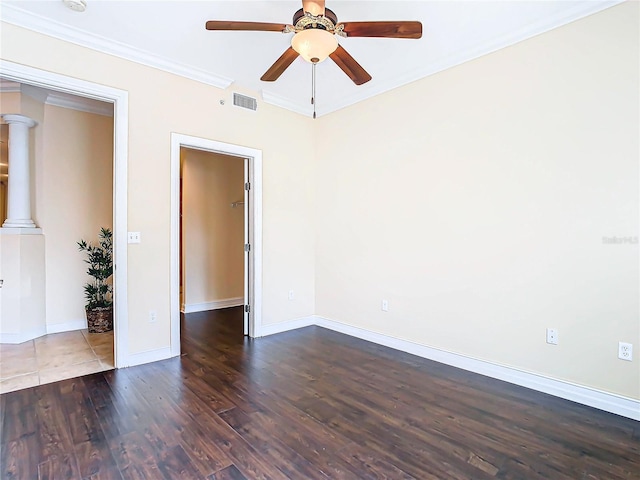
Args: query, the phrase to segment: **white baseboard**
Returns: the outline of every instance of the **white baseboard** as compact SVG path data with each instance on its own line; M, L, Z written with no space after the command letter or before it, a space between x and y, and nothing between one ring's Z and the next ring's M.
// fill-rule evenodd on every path
M47 334L47 329L44 327L31 330L27 332L13 333L0 333L0 343L24 343Z
M84 318L68 322L55 324L46 324L46 334L58 333L77 330L86 329L87 327L87 322Z
M235 298L230 298L213 301L209 302L193 304L185 304L181 310L185 314L219 309L231 307L240 306L244 304L244 297L233 297Z
M442 363L545 393L629 418L640 421L640 400L633 399L528 372L441 350L345 324L318 316L305 318L314 318L313 324L371 342Z
M258 336L262 337L284 332L313 325L315 325L318 317L312 316L307 316L292 320L274 324L262 325L259 332Z
M52 334L79 330L87 328L87 323L85 318L67 322L47 325L29 332L16 333L6 334L7 333L0 334L0 343L22 343L26 341L34 339L47 334Z
M144 364L167 359L173 357L170 347L166 347L159 349L153 350L132 354L127 357L124 365L119 365L118 368L125 367L130 367Z
M46 327L44 326L26 332L12 333L0 333L0 343L13 344L19 344L42 336L47 333Z

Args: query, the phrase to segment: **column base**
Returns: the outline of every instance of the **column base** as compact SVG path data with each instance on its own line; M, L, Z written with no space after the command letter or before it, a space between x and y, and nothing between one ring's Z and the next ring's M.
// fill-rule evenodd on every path
M4 228L36 228L36 224L30 219L26 220L22 220L6 219L2 226Z
M42 235L42 229L35 227L27 228L7 227L3 226L0 230L0 235Z

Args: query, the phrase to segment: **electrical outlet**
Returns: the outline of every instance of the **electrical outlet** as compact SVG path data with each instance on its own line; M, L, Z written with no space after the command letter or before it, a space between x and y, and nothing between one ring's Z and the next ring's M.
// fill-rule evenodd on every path
M387 311L389 310L389 306L388 301L389 300L383 299L381 303L381 310L386 312Z
M149 314L149 323L155 323L157 320L157 315L156 311L150 311Z
M293 301L295 297L294 290L289 290L288 295L288 300Z
M619 342L618 357L619 359L628 361L632 361L632 353L633 345L629 343L621 342Z
M558 330L553 328L547 328L546 331L546 343L554 345L558 345Z

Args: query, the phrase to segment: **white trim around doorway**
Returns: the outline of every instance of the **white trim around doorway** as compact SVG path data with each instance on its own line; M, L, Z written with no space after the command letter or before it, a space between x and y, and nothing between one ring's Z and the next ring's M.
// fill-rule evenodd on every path
M131 365L129 352L127 286L127 226L128 222L127 205L128 127L128 92L123 90L27 66L0 59L0 75L4 78L20 83L24 83L114 104L114 170L113 187L114 275L114 360L116 369Z
M249 207L252 209L251 250L253 257L251 268L252 274L249 281L253 283L252 313L249 324L249 337L261 337L262 324L262 150L176 133L171 133L171 238L170 297L171 319L171 356L176 356L180 354L180 262L179 254L180 236L180 148L182 147L249 159L250 180L252 196Z

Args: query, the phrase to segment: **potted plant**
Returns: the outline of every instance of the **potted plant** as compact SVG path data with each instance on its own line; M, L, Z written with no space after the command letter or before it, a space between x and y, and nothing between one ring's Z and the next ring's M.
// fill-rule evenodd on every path
M98 244L94 245L84 240L77 242L80 251L86 252L85 262L89 265L87 273L93 279L84 285L84 290L86 302L85 308L89 333L103 333L113 330L113 313L112 286L108 282L113 273L112 250L112 231L107 228L101 228L98 238Z

